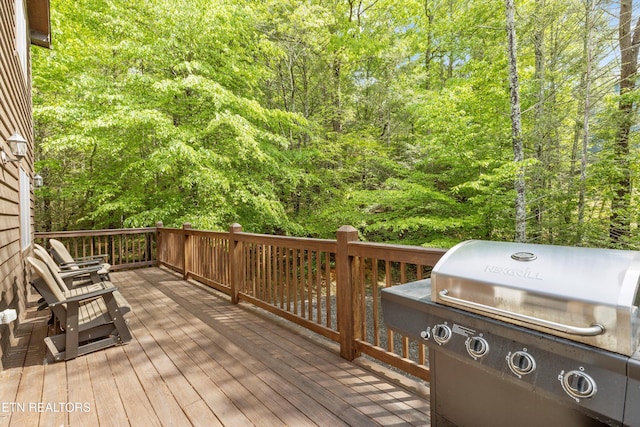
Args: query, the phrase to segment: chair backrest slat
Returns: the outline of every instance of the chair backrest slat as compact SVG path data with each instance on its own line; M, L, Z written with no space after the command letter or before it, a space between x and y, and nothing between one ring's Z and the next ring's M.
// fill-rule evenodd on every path
M46 264L42 261L33 257L28 257L27 260L32 266L36 272L47 286L52 295L58 300L56 301L47 301L50 305L54 302L58 302L66 299L64 294L60 288L56 283L56 281Z
M47 252L40 246L34 246L34 253L40 260L44 262L50 271L53 279L57 284L64 294L70 291L69 290L64 281L59 275L60 271L59 267Z
M64 244L58 240L54 239L49 239L49 243L52 249L53 254L57 259L55 260L59 263L75 263L74 259L68 251ZM76 265L75 268L79 268ZM73 266L70 268L74 268Z

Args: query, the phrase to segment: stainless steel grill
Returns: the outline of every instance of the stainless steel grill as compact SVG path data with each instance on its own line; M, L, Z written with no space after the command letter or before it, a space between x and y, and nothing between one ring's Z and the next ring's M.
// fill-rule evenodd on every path
M432 300L444 304L584 343L629 356L639 346L637 300L640 272L640 252L602 249L480 241L466 241L447 252L432 272Z
M522 425L640 425L640 410L632 409L640 405L640 376L638 298L640 279L640 252L482 241L466 241L449 250L434 268L430 279L382 290L382 304L385 321L389 328L424 341L428 346L431 375L431 425L458 425L481 426Z

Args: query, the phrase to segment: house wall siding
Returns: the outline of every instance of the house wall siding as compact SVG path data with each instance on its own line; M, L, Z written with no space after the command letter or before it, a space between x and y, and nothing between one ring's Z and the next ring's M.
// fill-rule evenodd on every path
M29 141L29 155L20 162L12 162L5 165L0 164L0 311L10 307L18 310L19 320L8 325L0 325L0 360L4 360L4 356L13 343L14 329L23 316L28 291L28 278L24 261L31 251L30 246L23 254L20 238L20 199L19 186L20 166L33 178L33 128L30 81L31 76L29 51L27 54L27 63L26 80L16 48L15 0L0 0L0 145L9 155L13 157L6 143L7 138L17 130ZM33 192L30 193L31 209L30 220L33 224Z

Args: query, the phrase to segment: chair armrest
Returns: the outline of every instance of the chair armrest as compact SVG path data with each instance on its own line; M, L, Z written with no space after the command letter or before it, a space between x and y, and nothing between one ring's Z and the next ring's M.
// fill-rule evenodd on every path
M66 263L62 263L59 265L61 269L69 269L73 267L91 266L98 265L102 265L104 262L100 260L96 259L95 260L75 261Z
M88 300L107 294L112 293L119 289L115 287L105 287L105 288L98 290L81 294L75 296L69 297L64 300L56 302L48 305L52 307L57 305L83 301Z
M102 265L96 265L92 266L84 267L77 269L73 269L61 271L60 275L63 279L71 277L71 278L98 272L102 269Z

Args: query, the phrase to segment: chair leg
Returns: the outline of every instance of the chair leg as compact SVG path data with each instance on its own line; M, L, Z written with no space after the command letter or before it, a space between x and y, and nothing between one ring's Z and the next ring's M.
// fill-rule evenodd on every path
M117 303L112 292L111 294L105 295L103 297L109 313L118 332L119 338L122 343L130 342L132 338L128 326L124 318L120 308Z
M60 348L63 344L63 339L65 338L63 334L51 336L45 338L44 341L50 355L54 362L64 360L64 351Z
M78 302L67 303L67 315L65 329L65 360L74 359L78 353L79 338L78 315L79 306Z

